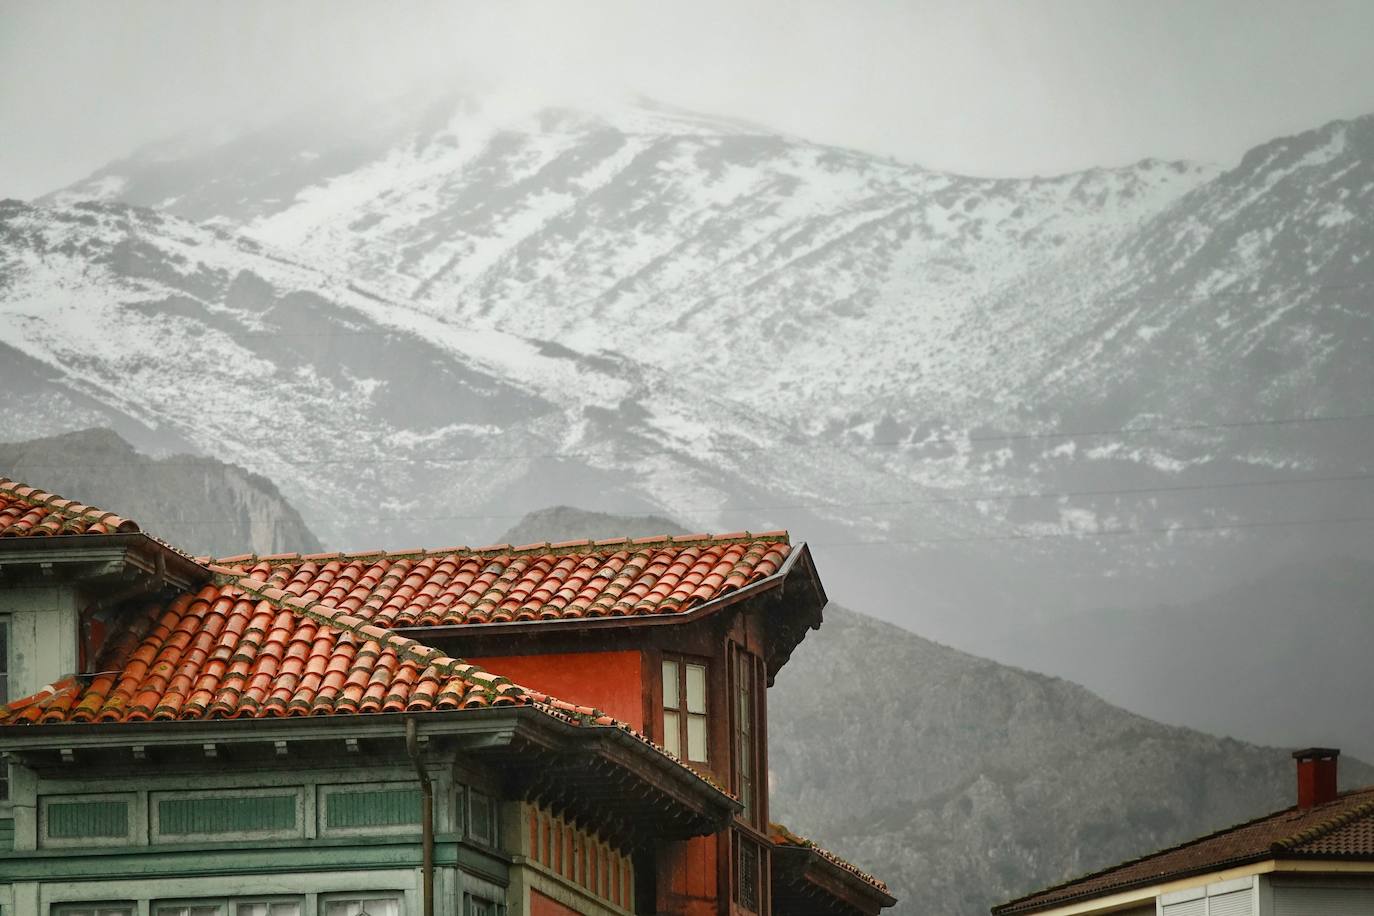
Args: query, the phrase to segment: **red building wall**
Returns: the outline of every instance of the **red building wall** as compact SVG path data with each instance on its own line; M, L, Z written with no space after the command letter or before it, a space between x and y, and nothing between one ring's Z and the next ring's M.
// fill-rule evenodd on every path
M483 657L468 660L524 686L539 690L566 701L597 708L641 731L645 731L643 665L641 651L627 651Z
M578 912L536 891L531 890L531 899L530 916L578 916Z
M660 851L658 865L658 911L686 916L714 916L720 912L718 872L718 853L719 841L717 836L706 836L668 844Z

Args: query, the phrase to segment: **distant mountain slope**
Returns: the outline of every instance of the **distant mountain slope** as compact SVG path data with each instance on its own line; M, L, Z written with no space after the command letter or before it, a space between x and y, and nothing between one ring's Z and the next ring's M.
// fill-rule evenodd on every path
M769 693L774 812L797 830L809 833L885 877L903 901L897 912L984 915L991 904L1293 803L1295 777L1288 752L1164 725L1112 706L1075 684L968 655L866 616L830 605L822 628L801 644ZM1342 757L1346 786L1374 783L1374 767Z
M224 556L251 551L266 554L290 551L317 552L323 548L295 509L285 501L271 481L233 465L210 458L180 454L160 459L141 454L115 432L96 428L43 439L0 443L0 474L134 519L144 530L194 553Z
M808 634L769 691L770 784L773 816L885 878L901 901L894 913L984 916L990 904L1286 805L1294 792L1293 765L1286 752L1163 725L1113 706L1074 684L966 654L831 603L821 630ZM527 516L505 539L529 542L633 533L642 529L643 519L561 508ZM1347 785L1374 783L1374 768L1346 758L1342 768ZM665 532L682 531L665 519Z
M658 535L677 535L689 533L675 522L662 516L652 515L631 517L591 511L561 505L528 513L517 524L499 536L496 542L515 545L589 538L598 539L621 536L634 538Z

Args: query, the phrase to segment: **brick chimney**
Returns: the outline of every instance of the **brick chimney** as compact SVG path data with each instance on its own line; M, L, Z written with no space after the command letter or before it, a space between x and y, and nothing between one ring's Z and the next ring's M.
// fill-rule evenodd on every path
M1337 797L1337 759L1340 753L1339 749L1314 747L1293 752L1297 770L1297 807L1304 809L1332 801Z

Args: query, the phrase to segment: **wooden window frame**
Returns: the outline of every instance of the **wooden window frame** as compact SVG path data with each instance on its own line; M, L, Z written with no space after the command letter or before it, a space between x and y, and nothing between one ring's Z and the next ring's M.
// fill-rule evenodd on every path
M739 818L757 829L762 829L763 793L767 790L762 784L763 696L762 660L741 646L733 644L730 649L730 690L731 786L745 807Z
M217 907L219 916L239 916L240 908L248 906L290 904L296 907L297 916L305 916L305 898L301 895L281 894L269 895L260 896L251 895L227 897L183 898L177 897L161 899L155 898L149 901L148 911L151 916L162 916L178 909L191 909L199 907Z
M468 785L462 786L458 792L461 808L456 818L463 824L463 836L476 844L494 847L499 845L500 833L499 824L500 818L499 799L495 794L483 788ZM476 830L478 817L485 817L487 829L484 834Z
M395 890L373 892L367 891L354 891L336 892L320 895L317 903L319 916L328 916L330 905L342 902L387 900L395 902L400 916L407 916L408 911L405 891Z
M730 867L731 884L730 897L732 912L748 914L762 914L768 911L767 888L768 884L767 871L769 865L762 843L737 830L731 832ZM752 861L753 898L751 907L745 899L744 890L745 885L744 874L747 861Z
M709 765L711 761L711 716L710 683L711 669L708 660L700 657L663 652L660 665L661 677L660 692L662 713L660 719L663 747L688 763ZM689 684L691 671L700 671L701 698L700 709L694 709ZM693 756L692 737L692 723L700 723L700 756ZM673 666L675 678L670 677L669 666ZM676 743L669 735L676 731ZM677 721L670 726L670 716Z

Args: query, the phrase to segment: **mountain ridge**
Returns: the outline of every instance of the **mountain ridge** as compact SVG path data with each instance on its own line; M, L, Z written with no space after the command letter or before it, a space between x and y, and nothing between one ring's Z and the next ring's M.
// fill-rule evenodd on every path
M1368 117L1282 139L1225 170L1152 162L1058 179L966 179L744 128L707 138L587 127L574 113L506 125L453 105L306 119L187 154L101 172L102 185L73 193L133 194L156 210L114 203L0 207L0 312L10 324L0 374L10 385L0 422L34 436L92 424L115 425L143 448L218 454L275 480L327 543L345 548L490 541L528 510L575 500L618 512L680 518L697 530L785 527L805 532L833 596L984 655L1007 632L1106 608L1192 602L1222 581L1246 582L1287 561L1374 547L1369 526L1341 521L1374 515L1368 483L1374 431L1362 405L1373 386L1374 312L1362 287L1374 258L1374 139ZM1110 640L1083 650L1108 656Z

